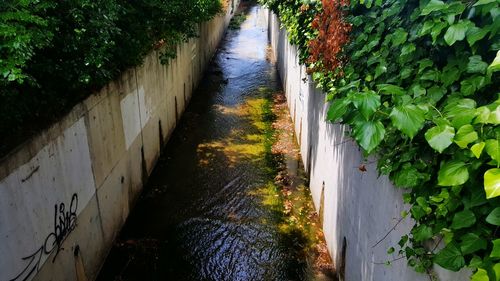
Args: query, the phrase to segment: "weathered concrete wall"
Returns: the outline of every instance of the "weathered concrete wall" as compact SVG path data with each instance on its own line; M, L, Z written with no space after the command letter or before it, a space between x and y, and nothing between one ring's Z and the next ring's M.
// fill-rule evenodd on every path
M386 176L379 177L376 168L376 159L365 159L355 141L345 133L350 129L344 125L325 122L328 105L325 99L325 94L318 90L303 66L299 65L297 47L289 45L285 29L280 29L279 19L273 14L269 13L269 37L286 94L291 116L293 120L304 164L310 176L310 186L315 206L323 220L323 227L329 250L339 273L345 263L345 280L353 281L378 280L382 281L421 280L429 280L428 276L416 273L413 269L407 266L405 259L394 261L391 266L383 265L385 261L398 258L397 253L387 255L387 249L396 245L401 237L409 232L413 223L408 217L399 223L401 211L410 209L402 203L402 190L394 187ZM456 274L440 268L435 269L441 280L468 280L469 273L463 272ZM362 172L357 168L362 164L366 165L367 172ZM342 252L345 240L345 253Z
M178 46L177 57L167 65L160 64L157 51L152 52L145 60L143 65L127 71L117 80L79 104L62 120L23 145L0 161L0 280L93 280L126 218L145 181L152 170L160 154L160 148L168 139L191 97L193 91L224 33L232 14L228 12L200 26L200 37Z

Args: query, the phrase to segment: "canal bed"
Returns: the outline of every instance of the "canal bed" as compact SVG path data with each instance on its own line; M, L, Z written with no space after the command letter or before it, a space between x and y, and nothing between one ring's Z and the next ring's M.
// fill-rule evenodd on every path
M234 29L228 31L204 78L166 147L139 201L128 219L100 273L98 280L310 280L332 280L333 271L321 232L319 219L314 211L294 137L290 119L286 108L278 76L268 46L266 12L260 5L243 2L238 19L246 18L238 28L238 23L233 24Z

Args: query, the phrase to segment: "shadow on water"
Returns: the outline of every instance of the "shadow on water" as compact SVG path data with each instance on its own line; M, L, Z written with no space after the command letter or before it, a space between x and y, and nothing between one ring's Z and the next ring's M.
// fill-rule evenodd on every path
M137 205L130 215L99 275L98 280L312 280L316 277L308 254L311 249L311 239L298 227L290 227L290 216L284 208L283 185L277 184L276 175L283 167L283 155L271 152L276 139L273 123L277 118L272 110L274 94L282 89L274 66L268 57L267 24L265 20L265 12L260 6L246 2L243 12L246 16L239 29L229 30L192 100L165 149Z

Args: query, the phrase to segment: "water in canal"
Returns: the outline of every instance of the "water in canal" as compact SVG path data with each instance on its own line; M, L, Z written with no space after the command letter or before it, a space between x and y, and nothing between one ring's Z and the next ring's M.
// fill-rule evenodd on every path
M319 222L312 208L309 194L303 183L297 150L292 135L290 122L280 90L281 85L274 65L269 58L266 13L259 5L244 3L246 19L237 30L229 30L183 117L166 147L141 197L118 238L97 280L214 280L330 280L326 273L331 268L318 226Z

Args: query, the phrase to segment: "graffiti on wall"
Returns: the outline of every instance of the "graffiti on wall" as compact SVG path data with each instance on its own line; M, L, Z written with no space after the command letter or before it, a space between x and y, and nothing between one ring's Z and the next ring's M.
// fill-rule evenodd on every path
M56 204L54 205L53 228L51 233L47 235L40 247L36 249L33 253L22 258L22 261L26 263L26 265L22 271L16 276L9 281L27 280L39 271L43 257L55 253L52 262L54 262L61 249L61 245L71 232L75 229L76 225L78 201L78 194L73 194L69 205L62 203Z

